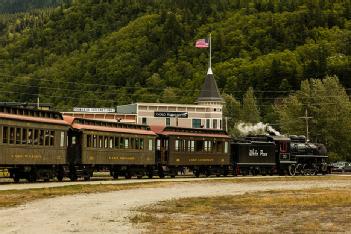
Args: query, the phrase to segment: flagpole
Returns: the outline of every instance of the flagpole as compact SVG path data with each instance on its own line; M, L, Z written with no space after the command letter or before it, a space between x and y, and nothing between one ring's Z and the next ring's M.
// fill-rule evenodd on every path
M211 45L212 47L211 38L211 32L209 35L209 68L211 68Z

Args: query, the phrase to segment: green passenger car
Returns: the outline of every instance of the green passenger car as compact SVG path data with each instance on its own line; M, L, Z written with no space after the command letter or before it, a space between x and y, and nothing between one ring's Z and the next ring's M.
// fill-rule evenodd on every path
M230 160L230 138L225 131L221 130L203 129L195 129L175 127L166 127L163 129L159 129L155 128L154 131L158 133L158 139L156 145L156 161L159 167L160 178L169 173L172 177L177 175L179 171L183 171L186 167L198 177L201 173L207 176L214 174L218 176L222 175L226 175L231 171Z
M63 177L63 166L67 163L66 158L67 151L66 142L69 126L60 113L51 111L35 110L4 106L0 106L0 167L8 168L11 177L17 182L23 178L32 181L39 179L49 180L51 178L56 177L61 181Z
M92 174L92 170L109 170L112 176L117 179L120 175L130 179L133 176L141 177L145 175L152 177L155 163L155 142L156 134L150 130L148 126L141 125L120 123L85 119L79 118L75 118L71 120L72 126L69 132L68 145L68 156L70 164L70 177L73 181L79 177L79 172L81 172L84 178L88 180Z

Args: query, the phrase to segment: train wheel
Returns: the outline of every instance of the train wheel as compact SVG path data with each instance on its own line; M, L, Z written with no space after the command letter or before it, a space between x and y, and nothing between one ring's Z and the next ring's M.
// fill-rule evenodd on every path
M20 178L17 174L13 174L13 179L15 183L19 183L20 179Z
M151 179L153 178L153 173L154 172L150 171L148 173L148 178Z
M161 172L157 175L162 179L166 177L165 176L163 172Z
M137 179L142 179L143 176L141 175L137 175Z
M90 181L91 177L89 176L84 176L84 180L86 181Z
M193 172L195 176L196 177L198 178L200 175L200 171L198 170L196 170Z
M291 176L295 176L296 172L296 168L295 164L291 164L290 166L289 164L289 175Z
M30 173L27 178L28 181L31 182L36 182L37 178L35 173Z
M130 172L126 172L125 177L125 179L131 179L132 177L131 173Z
M57 179L60 183L61 182L63 181L63 176L59 175L58 174Z

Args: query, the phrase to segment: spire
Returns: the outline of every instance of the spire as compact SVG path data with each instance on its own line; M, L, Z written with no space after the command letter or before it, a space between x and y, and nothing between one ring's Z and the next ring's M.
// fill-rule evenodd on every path
M209 67L208 70L206 77L199 96L197 100L197 103L215 102L219 102L217 103L220 104L224 101L223 100L218 89L216 81L214 78L213 73L211 67Z

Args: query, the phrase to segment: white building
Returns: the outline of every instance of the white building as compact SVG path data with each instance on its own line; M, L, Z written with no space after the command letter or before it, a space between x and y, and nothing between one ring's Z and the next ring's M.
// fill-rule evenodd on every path
M163 126L174 126L192 128L223 129L223 117L222 112L223 104L223 100L220 95L216 82L213 76L212 69L209 68L199 98L198 96L197 105L157 103L135 103L127 105L117 106L117 114L131 115L132 114L136 115L136 120L138 124L156 125Z

